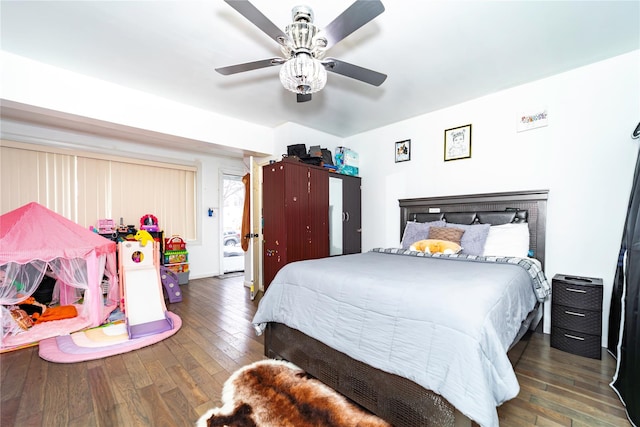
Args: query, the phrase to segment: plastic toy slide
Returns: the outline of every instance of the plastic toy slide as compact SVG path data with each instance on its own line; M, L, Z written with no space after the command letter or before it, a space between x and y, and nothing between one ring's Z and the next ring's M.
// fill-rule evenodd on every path
M130 339L138 338L150 335L157 334L173 329L172 319L168 314L164 300L160 272L158 241L147 241L143 239L143 241L124 241L119 243L119 259L121 286L124 302L124 311L126 318L127 331Z

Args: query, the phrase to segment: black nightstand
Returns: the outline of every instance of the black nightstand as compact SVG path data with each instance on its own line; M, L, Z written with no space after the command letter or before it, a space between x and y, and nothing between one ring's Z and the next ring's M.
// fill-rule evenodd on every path
M578 355L601 360L602 308L603 287L602 279L558 274L552 278L551 342L552 347Z

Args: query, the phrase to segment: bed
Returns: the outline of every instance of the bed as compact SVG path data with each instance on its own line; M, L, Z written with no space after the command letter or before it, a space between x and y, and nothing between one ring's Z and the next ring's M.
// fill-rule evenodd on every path
M516 396L519 388L507 353L528 330L535 327L541 316L539 307L550 291L543 273L547 190L400 200L400 229L404 248L379 248L364 253L288 264L279 272L261 301L253 321L257 331L265 334L265 355L289 360L362 406L397 426L455 426L476 423L482 426L498 426L496 406ZM453 226L501 229L505 226L528 230L523 257L486 256L475 254L430 255L406 249L409 243L404 241L410 227L441 225L442 220Z

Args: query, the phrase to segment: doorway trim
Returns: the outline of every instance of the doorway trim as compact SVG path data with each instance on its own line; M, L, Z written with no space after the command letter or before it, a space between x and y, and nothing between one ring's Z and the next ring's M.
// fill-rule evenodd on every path
M218 255L219 263L219 275L225 274L224 249L225 249L224 242L224 228L225 224L224 222L225 214L224 191L224 182L227 177L231 176L241 178L248 172L233 168L220 168L218 171L218 207L219 205L218 214L218 243L219 251ZM245 276L246 274L246 262L245 265Z

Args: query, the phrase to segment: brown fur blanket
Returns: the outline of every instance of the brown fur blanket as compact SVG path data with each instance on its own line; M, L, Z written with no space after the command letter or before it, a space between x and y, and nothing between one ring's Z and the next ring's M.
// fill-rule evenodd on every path
M223 407L211 409L198 420L197 427L228 426L233 427L391 427L388 423L362 410L351 403L345 398L318 380L308 377L304 371L289 362L270 360L263 360L244 367L234 373L224 384L222 394Z

